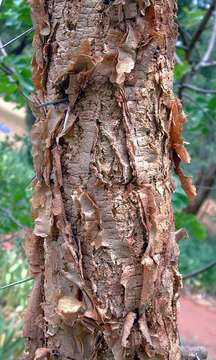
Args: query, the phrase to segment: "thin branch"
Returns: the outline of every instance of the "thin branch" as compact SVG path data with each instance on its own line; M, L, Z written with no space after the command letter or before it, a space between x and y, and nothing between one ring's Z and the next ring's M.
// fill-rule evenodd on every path
M3 45L1 39L0 40L0 53L2 56L6 56L7 54L4 48L3 49Z
M18 35L6 43L1 46L0 45L0 50L1 50L6 47L8 46L20 38L33 31L34 31L34 28L32 27L28 29L22 33Z
M210 6L200 23L197 29L193 35L190 43L188 47L187 54L187 59L189 60L191 56L193 50L196 44L199 40L210 18L212 14L215 9L216 5L216 0L212 0L212 2Z
M14 74L13 70L2 62L0 64L0 68L2 71L3 72L7 75L11 76L14 75Z
M186 50L187 48L183 45L177 43L176 46L176 48Z
M212 62L208 62L200 64L200 66L201 68L210 67L216 66L216 61L210 61Z
M8 218L10 218L11 221L21 229L24 229L24 227L13 215L10 211L9 209L0 207L0 212L4 213Z
M216 94L216 90L214 89L206 89L194 86L195 85L191 85L189 84L183 83L182 86L182 88L185 88L199 93L208 94Z
M3 290L14 286L19 285L26 282L33 280L35 279L32 277L30 278L29 278L22 280L17 281L6 285L0 286L0 290Z
M215 16L214 23L212 32L209 42L208 47L203 57L200 62L197 66L198 68L202 65L200 64L205 64L210 58L215 45L216 39L216 18Z
M178 64L183 64L182 60L181 59L176 52L175 56L177 65Z
M213 185L215 184L216 168L216 163L210 163L207 169L203 169L200 174L196 183L196 186L199 186L199 190L197 195L195 199L188 204L186 208L184 208L184 212L192 214L197 214L198 212L201 208L204 202L208 197L212 190Z
M190 35L185 31L181 25L181 24L177 19L177 23L180 36L181 36L182 42L184 44L184 48L187 48L191 40Z
M0 64L0 70L2 70L6 75L11 76L11 81L16 84L18 92L20 93L20 95L24 97L28 103L39 108L46 107L46 106L55 105L68 102L68 97L63 98L61 99L57 99L50 101L45 102L40 104L33 102L30 97L27 96L24 92L22 88L17 80L13 79L13 75L17 75L16 74L15 70L10 67L9 67L2 62Z
M31 179L27 180L24 186L24 190L25 189L31 184L32 184L33 180L36 179L36 175L33 175L33 177Z
M216 266L216 260L214 261L213 261L207 265L203 267L198 270L192 272L188 274L183 276L183 280L185 280L196 276L204 272L205 272L211 268L214 268L212 267Z
M214 124L215 124L215 120L214 119L209 113L207 110L203 109L203 107L196 101L187 94L183 93L183 97L187 99L190 103L194 104L199 110L201 110L202 113L206 115L206 116L209 120L211 122Z
M19 42L17 46L10 50L10 54L13 54L17 56L18 55L22 54L22 53L24 49L28 43L31 44L31 39L28 39L28 37L23 37L20 42Z
M22 96L30 103L32 103L32 101L24 92L22 88L19 83L20 82L12 77L17 75L16 74L15 70L10 67L9 67L6 65L1 61L0 66L0 70L6 74L6 75L10 77L12 82L17 85L17 89L21 96Z
M21 96L25 96L24 97L27 101L31 102L31 101L28 97L24 92L22 88L19 83L19 81L13 78L14 74L15 76L17 75L15 70L14 69L10 67L5 64L4 63L1 58L0 66L0 70L8 76L10 76L9 77L13 83L15 83L17 87L17 89ZM4 57L8 54L7 53L4 48L5 46L4 44L3 46L0 38L0 54L1 52L3 57ZM30 32L30 29L29 30Z

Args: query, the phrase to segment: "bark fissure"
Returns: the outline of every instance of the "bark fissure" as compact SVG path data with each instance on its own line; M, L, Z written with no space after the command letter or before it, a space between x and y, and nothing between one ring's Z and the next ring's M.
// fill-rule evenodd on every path
M43 238L44 257L41 286L44 299L36 304L42 311L43 322L41 326L43 334L41 343L35 334L28 343L27 358L34 359L36 347L44 348L59 359L89 360L158 359L180 360L176 319L176 307L181 280L177 270L178 248L176 243L171 198L173 187L171 177L172 153L177 154L176 168L188 192L193 192L191 182L180 169L180 160L187 160L181 132L183 117L182 110L172 91L172 74L176 34L176 26L174 22L176 7L175 1L139 1L123 0L106 3L95 0L49 0L44 7L43 0L31 0L34 20L37 28L34 43L36 51L33 63L34 79L38 94L33 100L41 102L68 96L68 104L60 104L43 109L35 107L34 111L38 120L33 129L33 153L37 180L34 185L33 214L35 221L34 236L40 244ZM29 312L33 303L30 297ZM30 316L30 326L34 327Z

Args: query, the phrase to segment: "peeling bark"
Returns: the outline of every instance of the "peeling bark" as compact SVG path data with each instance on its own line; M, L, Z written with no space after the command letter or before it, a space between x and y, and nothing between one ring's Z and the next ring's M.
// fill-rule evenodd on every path
M180 356L176 318L177 304L181 279L177 269L177 263L179 251L176 243L173 213L171 202L173 187L171 176L173 161L187 192L193 197L195 192L190 179L186 177L180 167L180 160L188 161L189 157L181 137L182 125L185 120L179 101L175 97L172 90L172 76L176 36L175 14L176 6L175 0L145 1L117 0L104 2L96 0L47 0L31 0L33 20L37 28L34 41L36 50L33 62L34 79L37 90L33 109L37 119L32 135L34 161L36 173L33 200L33 215L35 219L34 237L43 245L44 258L41 276L41 292L43 299L37 303L43 313L43 336L30 338L27 345L27 359L36 359L43 354L53 359L98 360L155 359L179 360ZM68 103L39 108L38 103L68 97ZM35 316L27 318L33 328ZM29 311L34 312L32 301L30 297ZM39 255L35 247L35 259ZM35 352L35 343L39 349Z

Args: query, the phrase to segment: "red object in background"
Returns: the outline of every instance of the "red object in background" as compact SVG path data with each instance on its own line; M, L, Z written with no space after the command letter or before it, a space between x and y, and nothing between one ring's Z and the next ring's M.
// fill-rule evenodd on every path
M202 345L206 347L208 351L208 360L216 360L216 307L212 304L204 299L197 301L190 295L182 295L180 302L180 309L178 319L178 321L180 336L184 341L189 343L198 345Z
M2 243L2 247L7 251L9 251L15 246L13 244L7 241L6 241Z

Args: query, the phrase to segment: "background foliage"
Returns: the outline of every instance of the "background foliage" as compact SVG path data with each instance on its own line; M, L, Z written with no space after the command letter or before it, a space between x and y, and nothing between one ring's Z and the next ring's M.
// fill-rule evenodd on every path
M214 47L211 51L207 62L201 63L209 47L209 42L216 28L215 23L215 12L212 13L198 40L190 53L188 49L195 33L199 27L209 8L211 1L179 0L179 8L178 21L180 29L180 34L177 43L177 53L175 71L175 91L181 99L189 119L185 129L185 137L189 143L188 147L193 159L192 165L186 167L186 172L193 175L198 184L198 191L203 190L198 180L201 175L205 175L210 167L215 164L215 153L216 83L216 51ZM29 135L24 138L18 138L13 141L9 140L0 141L0 265L1 269L0 278L0 284L7 284L29 277L23 247L23 237L24 229L32 226L30 205L31 189L31 180L33 176ZM209 234L207 228L198 220L197 213L191 213L184 211L188 204L188 200L176 177L176 189L173 200L177 228L186 228L189 234L188 238L180 243L181 252L180 263L180 270L185 274L198 268L215 259L216 241L214 236ZM34 90L31 79L32 33L27 34L0 51L0 95L7 101L14 101L18 107L26 106L26 97ZM26 297L33 283L29 282L18 286L0 291L0 359L15 360L23 350L23 340L21 339L22 313L26 305ZM0 42L4 44L17 35L32 27L29 5L26 0L6 0L1 2L0 23L1 35ZM216 294L216 269L214 268L189 281ZM211 198L215 198L215 187L212 181L210 192Z

